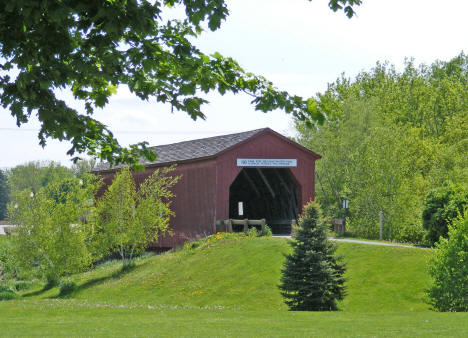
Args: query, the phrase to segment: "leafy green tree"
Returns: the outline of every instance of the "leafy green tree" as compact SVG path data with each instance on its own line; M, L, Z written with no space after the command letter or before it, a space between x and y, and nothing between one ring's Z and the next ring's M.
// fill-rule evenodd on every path
M9 170L8 177L9 186L11 191L12 197L17 193L27 189L30 192L37 193L41 187L44 187L53 182L59 181L63 179L73 177L73 172L59 163L52 161L32 161L25 164L19 165Z
M0 236L0 285L4 281L12 279L16 277L15 264L13 259L12 250L12 246L11 242L8 237L4 236Z
M9 216L16 225L17 234L14 238L14 256L19 265L26 268L39 267L41 275L46 278L49 283L53 284L57 282L62 283L61 277L65 276L67 280L71 274L81 271L89 267L93 259L88 246L88 241L91 236L92 230L91 224L86 220L93 208L92 198L96 192L98 185L94 177L88 176L87 179L69 178L53 182L46 186L41 188L35 193L25 190L18 193L16 201L9 204Z
M342 300L345 294L344 279L345 265L335 256L336 246L327 239L327 227L321 220L321 212L318 204L310 202L304 207L304 212L299 221L299 228L294 239L291 243L294 252L287 256L282 273L280 289L286 303L291 310L310 311L324 311L337 310L337 300Z
M45 146L47 137L71 141L72 147L68 150L69 155L86 152L111 162L135 163L141 154L152 160L155 156L144 142L123 149L106 126L91 117L96 108L104 107L118 86L125 85L138 97L144 100L152 98L159 102L168 103L175 109L188 113L193 119L204 118L201 107L207 101L200 94L218 90L219 94L246 92L254 97L252 102L257 109L265 112L280 108L299 118L304 118L311 110L311 102L276 89L271 82L262 77L244 71L234 59L224 57L218 53L208 56L195 47L189 40L201 34L205 25L212 31L218 29L229 13L224 0L163 0L149 1L145 0L113 1L107 0L85 1L70 0L56 1L9 1L0 3L0 69L4 72L15 71L0 77L0 102L16 118L18 126L27 122L32 114L36 114L41 124L39 135L40 144ZM71 91L76 99L84 102L87 114L81 114L56 96L54 89L66 89ZM343 9L348 17L354 16L353 6L360 5L361 0L329 0L329 6L334 11ZM185 10L186 18L179 20L169 18L168 9L178 5Z
M322 160L317 162L317 199L322 205L327 216L343 218L342 199L350 200L348 229L356 235L371 238L379 237L379 211L384 213L384 237L393 240L422 243L426 230L422 226L421 216L425 198L431 187L441 186L446 179L462 185L468 178L468 163L465 158L468 148L467 130L468 92L468 57L463 53L447 62L435 62L429 66L416 66L409 60L403 72L397 72L393 66L378 63L372 70L361 73L353 79L342 77L330 85L325 92L317 94L315 109L326 118L323 125L310 120L312 127L297 119L296 126L299 132L299 142L322 155Z
M9 192L8 181L6 173L4 171L0 170L0 220L2 220L6 218L7 209L7 205L9 200Z
M429 266L429 272L433 280L433 284L428 291L431 303L436 310L451 312L464 311L468 311L468 212L465 217L457 219L452 226L449 226L448 238L441 238L440 242L436 244L436 249Z
M102 254L117 252L120 256L124 268L132 263L134 257L139 254L152 242L156 241L161 233L165 232L168 228L169 218L174 215L170 208L171 200L174 196L170 189L176 184L179 178L168 175L174 168L168 168L158 169L141 184L137 190L130 167L123 167L116 175L112 183L104 194L97 202L97 234L96 241Z
M432 246L442 237L447 237L449 226L458 216L463 214L468 205L468 190L463 186L454 184L449 182L444 186L430 191L425 200L423 212L422 213L423 225L427 232L426 239Z

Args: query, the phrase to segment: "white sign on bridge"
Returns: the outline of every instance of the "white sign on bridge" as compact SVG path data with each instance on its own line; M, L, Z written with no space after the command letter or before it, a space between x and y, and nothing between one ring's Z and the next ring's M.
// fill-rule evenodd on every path
M256 159L238 158L237 161L237 166L240 167L297 167L297 159Z

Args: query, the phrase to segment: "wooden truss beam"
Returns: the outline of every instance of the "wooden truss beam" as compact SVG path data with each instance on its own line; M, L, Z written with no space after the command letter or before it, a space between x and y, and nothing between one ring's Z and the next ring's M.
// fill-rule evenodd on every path
M249 184L255 192L258 198L260 198L261 195L259 191L251 177L250 177L245 169L242 170Z
M261 168L257 168L257 170L263 181L267 187L269 191L273 198L277 197L276 196L274 191L268 181L266 177L262 171Z

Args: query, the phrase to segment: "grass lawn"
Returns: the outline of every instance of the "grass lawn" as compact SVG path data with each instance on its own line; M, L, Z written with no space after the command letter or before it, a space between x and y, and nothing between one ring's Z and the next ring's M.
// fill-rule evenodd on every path
M116 336L287 336L404 336L408 337L465 336L468 329L468 314L424 312L410 313L405 312L395 313L365 313L343 312L326 313L274 311L259 310L255 311L188 309L154 309L142 307L129 308L116 306L111 307L83 302L42 300L44 301L16 301L0 303L0 336L87 336L91 335Z
M424 291L430 283L425 267L432 250L408 248L371 246L351 243L338 243L339 252L347 263L347 296L340 306L341 311L329 313L288 312L277 287L284 256L291 249L284 238L247 238L218 236L204 242L198 247L140 259L134 268L123 273L118 262L109 262L92 271L74 277L79 289L65 299L58 297L58 288L44 291L39 288L25 291L21 300L0 302L0 335L122 335L196 335L303 336L307 335L362 336L388 335L395 336L463 336L468 330L468 314L439 313L431 311L424 300Z

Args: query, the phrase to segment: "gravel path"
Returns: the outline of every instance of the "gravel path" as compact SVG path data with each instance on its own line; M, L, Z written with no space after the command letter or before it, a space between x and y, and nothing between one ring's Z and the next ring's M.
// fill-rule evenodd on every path
M424 247L407 245L394 243L385 243L373 241L368 241L352 239L340 238L329 237L330 241L343 242L370 245L386 246L397 247L413 248L420 249L430 249ZM287 238L291 238L291 236L289 235L275 235L275 237Z

